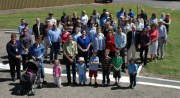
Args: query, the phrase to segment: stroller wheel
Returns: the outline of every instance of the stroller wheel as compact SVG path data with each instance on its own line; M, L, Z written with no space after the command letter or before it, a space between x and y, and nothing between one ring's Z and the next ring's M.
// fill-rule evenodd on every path
M17 90L17 95L21 95L21 91L19 90Z
M28 91L28 96L32 96L36 94L32 91L30 91L29 93Z

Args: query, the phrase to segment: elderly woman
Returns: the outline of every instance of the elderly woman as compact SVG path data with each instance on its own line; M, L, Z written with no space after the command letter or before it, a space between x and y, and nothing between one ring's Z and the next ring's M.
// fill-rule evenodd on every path
M153 24L151 26L151 31L149 32L150 42L150 48L151 62L154 58L156 60L157 53L158 45L158 39L159 33L157 29L156 30L156 26L157 25Z
M17 39L16 41L17 36L14 34L11 35L11 39L7 44L6 49L8 54L8 58L10 67L10 71L11 77L13 82L14 81L16 80L15 76L15 72L17 72L17 79L20 79L20 75L21 77L20 72L20 67L21 53L22 48L21 44Z

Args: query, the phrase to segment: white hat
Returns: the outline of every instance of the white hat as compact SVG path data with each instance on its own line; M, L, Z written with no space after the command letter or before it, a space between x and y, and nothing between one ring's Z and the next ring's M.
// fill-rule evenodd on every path
M160 18L158 22L163 22L161 23L165 22L161 19Z
M79 57L79 61L84 61L84 57Z

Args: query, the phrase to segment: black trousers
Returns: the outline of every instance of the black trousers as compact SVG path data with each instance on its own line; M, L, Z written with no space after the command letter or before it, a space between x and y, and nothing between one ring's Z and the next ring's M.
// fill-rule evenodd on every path
M141 49L140 49L140 59L141 59L141 63L144 63L145 66L147 64L148 47L141 47ZM143 53L144 53L144 56L143 56ZM145 53L144 53L145 52Z
M120 52L120 56L122 57L123 63L121 69L124 70L126 68L125 63L125 48L122 48Z
M102 70L103 78L102 83L105 83L106 77L107 79L107 83L110 83L110 78L109 77L110 71L108 69L104 69Z
M97 55L99 58L100 61L101 59L104 55L104 50L98 50Z
M28 61L29 61L30 58L28 54L22 54L22 62L23 68L24 70L28 67L24 64Z
M134 74L130 74L130 86L134 86L132 87L136 86L136 74L132 75Z
M71 83L71 65L72 67L73 81L74 82L76 82L76 58L74 58L73 61L73 63L70 63L68 59L66 59L66 67L67 79L68 83ZM70 56L70 58L71 58L71 57Z
M17 78L20 78L21 75L20 70L20 59L9 58L9 59L10 73L12 78L15 78L15 73L17 73Z

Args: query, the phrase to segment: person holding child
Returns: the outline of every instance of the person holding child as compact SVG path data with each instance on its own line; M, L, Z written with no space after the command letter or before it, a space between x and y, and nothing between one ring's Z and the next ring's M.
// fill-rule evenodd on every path
M79 76L79 84L80 86L83 82L83 85L87 85L84 83L87 81L86 76L86 66L84 62L84 60L85 62L84 57L79 57L79 63L77 64L77 68Z
M109 51L110 50L106 49L105 48L104 55L101 59L101 67L103 76L102 85L103 87L105 85L105 81L106 79L104 78L107 78L107 84L108 86L110 82L109 73L110 75L111 62L111 58L109 56Z
M60 63L59 60L55 59L57 60L54 60L53 64L54 62L53 71L54 82L59 88L62 87L61 82L61 78L62 68Z
M99 67L99 57L97 55L97 51L95 50L93 50L93 54L90 58L89 64L90 62L89 69L89 74L90 80L89 84L91 87L92 81L91 83L92 77L93 76L94 76L95 82L95 86L97 86L98 85L96 79L97 75L98 76L97 72Z
M135 88L136 84L136 79L137 75L136 77L138 68L137 64L135 64L135 61L132 57L129 61L128 67L128 71L130 79L130 86L129 87L133 89Z
M121 67L123 63L122 57L118 55L120 55L120 53L117 49L115 52L115 57L113 57L111 62L113 66L113 70L114 68L113 72L113 76L115 79L115 83L113 84L119 86L119 84L118 84L120 80L121 76Z

